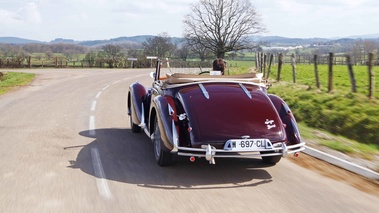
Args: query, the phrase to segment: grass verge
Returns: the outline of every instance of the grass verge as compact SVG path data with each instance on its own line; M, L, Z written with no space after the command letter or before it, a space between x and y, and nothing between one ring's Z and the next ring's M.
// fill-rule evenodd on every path
M324 146L329 148L346 154L350 156L354 156L369 160L371 160L379 155L379 146L372 144L366 144L358 141L352 140L342 136L338 135L331 134L331 133L324 130L316 129L309 127L305 124L301 122L302 123L298 123L299 128L301 133L301 135L304 141L309 142L318 146Z
M26 73L10 72L5 72L7 73L3 73L2 77L0 79L0 95L4 94L9 91L17 87L29 84L35 78L35 74Z

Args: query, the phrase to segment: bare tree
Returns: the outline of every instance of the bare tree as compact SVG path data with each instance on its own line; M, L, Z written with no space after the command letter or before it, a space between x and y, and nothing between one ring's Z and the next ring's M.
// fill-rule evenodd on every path
M182 45L181 47L177 49L176 54L176 55L184 61L186 61L188 57L190 51L188 46L186 45Z
M153 56L157 56L158 58L162 58L169 57L173 53L176 48L176 46L172 43L171 38L167 33L162 33L152 38L148 38L141 44L143 45L145 54Z
M73 61L74 57L79 53L75 50L73 49L66 49L68 50L64 50L63 53L67 60L69 61Z
M129 57L139 58L141 55L141 51L140 51L137 49L129 49L127 53Z
M50 60L53 56L54 55L52 51L51 50L47 50L45 53L47 59Z
M85 56L83 60L84 61L88 63L89 67L93 67L97 58L97 53L96 53L93 51L89 51Z
M192 39L187 39L187 46L189 46L191 51L199 56L201 61L203 61L212 55L212 53L210 49L203 45L199 42L195 42L197 41Z
M102 46L103 51L99 52L99 56L103 59L103 61L109 65L109 68L114 68L120 61L123 56L123 55L121 52L121 48L118 46L110 44L109 44Z
M191 9L191 13L186 15L184 20L185 30L184 37L193 43L197 43L211 50L218 58L224 58L226 52L232 51L236 51L250 48L248 37L265 31L265 28L261 22L260 16L249 0L201 0L196 4L192 5Z
M379 45L376 41L367 39L366 40L360 39L359 39L355 41L351 51L354 58L353 58L355 63L362 63L366 61L366 57L369 53L374 52L375 52Z

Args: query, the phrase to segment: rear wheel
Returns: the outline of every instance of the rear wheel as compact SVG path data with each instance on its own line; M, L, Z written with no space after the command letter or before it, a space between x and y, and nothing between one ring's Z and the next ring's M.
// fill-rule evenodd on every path
M267 164L271 164L273 165L277 164L281 159L283 157L279 155L277 156L262 156L262 161ZM265 153L260 153L262 154L266 153L267 154L271 152L263 152Z
M163 142L161 138L160 128L159 127L157 118L155 118L154 125L154 131L152 139L154 148L154 153L157 164L161 166L167 166L171 164L172 164L172 160L173 154L170 153L170 152L163 149Z
M131 131L134 133L140 133L141 131L141 127L140 127L136 124L133 123L132 113L130 113L130 121Z

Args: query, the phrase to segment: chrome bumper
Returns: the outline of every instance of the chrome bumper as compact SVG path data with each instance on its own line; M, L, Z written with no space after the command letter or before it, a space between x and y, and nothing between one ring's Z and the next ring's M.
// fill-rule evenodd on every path
M283 143L279 143L273 144L271 148L262 150L253 151L249 150L245 151L235 151L227 149L217 149L209 144L208 145L204 145L200 148L179 147L175 147L171 152L176 154L180 156L199 157L204 157L208 160L210 164L215 164L215 158L249 158L254 157L275 156L279 156L286 157L288 154L297 153L305 149L305 144L303 141L302 143L288 146Z

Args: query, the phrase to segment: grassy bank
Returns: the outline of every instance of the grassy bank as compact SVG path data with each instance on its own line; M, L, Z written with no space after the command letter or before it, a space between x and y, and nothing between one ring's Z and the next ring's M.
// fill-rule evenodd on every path
M3 71L3 75L0 79L0 95L1 95L15 88L16 87L25 85L29 83L34 79L35 75L36 74L24 73L8 72L4 73Z
M368 144L374 144L379 145L379 85L376 86L376 99L370 99L367 97L368 91L368 72L366 66L358 66L354 67L358 93L352 93L350 83L348 72L346 66L334 66L333 92L327 93L328 73L328 66L320 66L319 69L321 85L320 89L316 88L314 77L313 65L298 65L297 70L297 84L291 83L292 79L292 67L288 65L283 67L282 75L282 80L273 84L273 88L270 88L270 92L278 95L284 99L291 107L298 121L304 122L307 126L326 130L334 134L341 135ZM276 79L276 74L274 71L271 78ZM378 76L378 67L375 67L376 76Z

